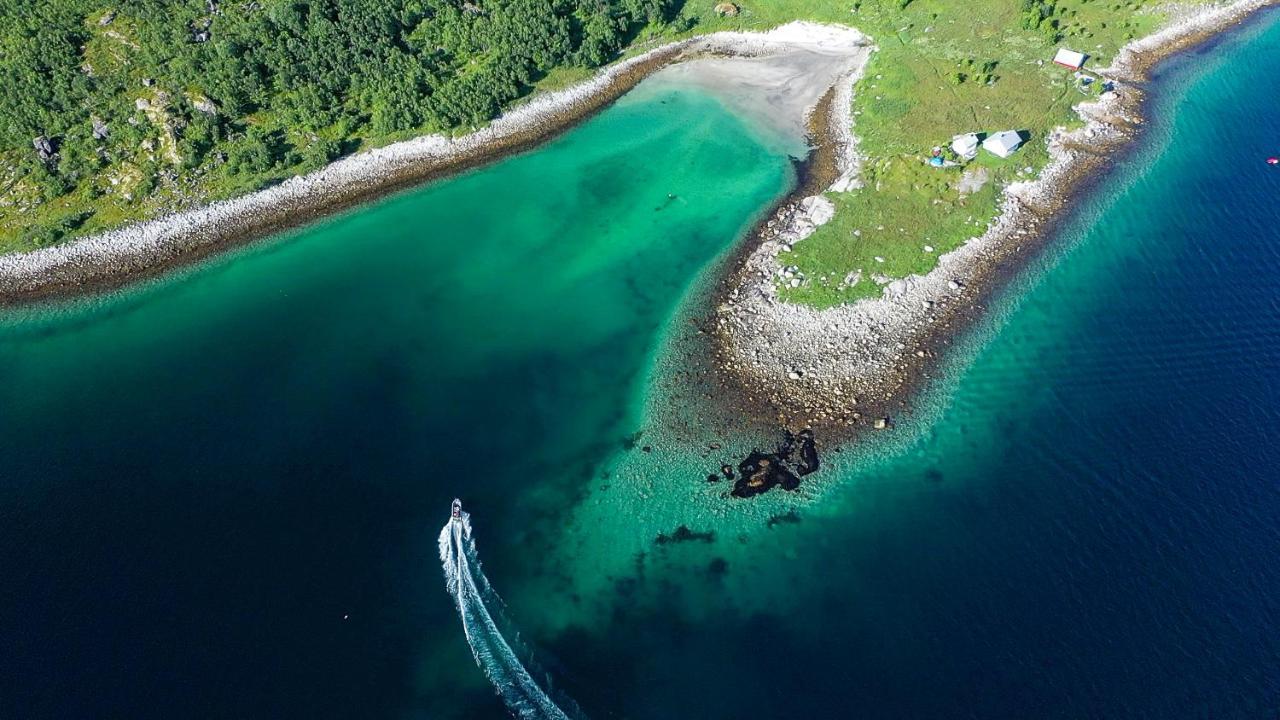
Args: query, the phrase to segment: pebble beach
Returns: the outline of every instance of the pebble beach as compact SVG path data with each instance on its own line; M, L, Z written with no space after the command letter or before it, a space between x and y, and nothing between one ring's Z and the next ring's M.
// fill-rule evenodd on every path
M914 394L935 374L960 333L981 318L992 295L1033 258L1070 207L1074 197L1135 138L1143 123L1143 84L1150 69L1164 57L1204 41L1273 3L1269 0L1243 0L1225 5L1177 13L1168 27L1124 47L1111 67L1095 71L1115 83L1114 90L1075 108L1085 123L1078 129L1057 128L1047 139L1051 161L1036 178L1006 186L999 215L984 233L940 258L934 271L886 283L881 296L830 309L819 310L778 300L776 281L783 270L777 255L805 238L834 215L834 206L826 197L801 190L761 224L746 251L720 287L712 334L716 363L724 384L738 387L749 403L787 427L820 427L837 436L892 428L896 420L911 413ZM859 161L852 105L842 97L833 106L819 150L831 153L841 173L828 189L843 190L856 184ZM852 93L852 82L836 86L840 93Z

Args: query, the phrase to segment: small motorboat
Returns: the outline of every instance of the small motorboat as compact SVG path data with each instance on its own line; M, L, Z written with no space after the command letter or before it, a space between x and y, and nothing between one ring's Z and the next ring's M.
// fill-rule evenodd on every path
M1280 165L1280 157L1272 156L1273 157L1268 157L1266 161L1268 165Z
M452 503L451 510L451 515L452 519L460 519L461 515L461 503L460 499L455 498Z

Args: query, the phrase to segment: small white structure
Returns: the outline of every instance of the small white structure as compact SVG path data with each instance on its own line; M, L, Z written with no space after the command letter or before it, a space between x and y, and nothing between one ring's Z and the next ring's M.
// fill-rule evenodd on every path
M1054 63L1077 71L1081 69L1087 58L1086 54L1064 48L1060 48L1057 52L1053 60Z
M996 155L1002 158L1007 158L1023 143L1022 139L1018 132L1010 130L1000 132L996 133L986 138L982 143L983 148Z
M960 157L967 160L975 158L978 153L979 141L977 133L969 133L955 136L951 143L951 149Z

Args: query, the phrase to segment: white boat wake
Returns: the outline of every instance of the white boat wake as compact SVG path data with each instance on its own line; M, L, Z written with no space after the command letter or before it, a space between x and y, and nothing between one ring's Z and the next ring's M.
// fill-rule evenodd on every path
M471 531L468 514L456 507L456 514L442 529L439 538L439 549L447 587L457 606L467 641L479 666L493 684L511 712L518 718L533 720L569 720L570 716L538 685L500 630L494 615L501 617L502 603L482 573ZM572 707L574 714L578 715L576 707Z

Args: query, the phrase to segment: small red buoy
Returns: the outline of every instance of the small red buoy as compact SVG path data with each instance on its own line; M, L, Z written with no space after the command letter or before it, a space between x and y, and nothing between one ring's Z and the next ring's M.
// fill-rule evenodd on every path
M1280 157L1271 156L1267 158L1266 162L1270 165L1280 165Z

